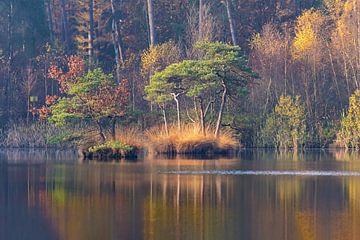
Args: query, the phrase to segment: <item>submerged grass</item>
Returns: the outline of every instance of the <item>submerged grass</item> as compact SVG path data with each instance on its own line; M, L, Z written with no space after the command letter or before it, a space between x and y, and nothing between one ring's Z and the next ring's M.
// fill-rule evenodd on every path
M233 136L233 132L230 130L223 130L219 138L215 138L213 129L208 128L205 135L202 134L200 128L196 125L184 125L180 131L176 126L171 126L168 135L162 127L156 127L146 131L145 135L149 140L149 144L148 148L154 153L175 154L204 154L221 153L226 154L232 152L238 148L239 144Z

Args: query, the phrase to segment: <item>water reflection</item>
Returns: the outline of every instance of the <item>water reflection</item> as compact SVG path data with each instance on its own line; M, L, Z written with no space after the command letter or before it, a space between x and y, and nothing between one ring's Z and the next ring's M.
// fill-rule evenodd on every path
M45 161L38 160L33 164L15 164L12 155L2 155L0 162L0 239L6 239L149 239L299 239L360 239L360 201L360 177L340 176L304 176L200 175L159 174L165 171L252 170L287 170L360 171L360 158L337 153L313 152L293 154L289 153L283 154L271 152L244 152L236 159L224 159L216 160L156 159L133 162L100 163L92 162L77 163L74 159L71 165L68 157L62 156L53 163L49 158ZM27 159L22 156L14 159Z

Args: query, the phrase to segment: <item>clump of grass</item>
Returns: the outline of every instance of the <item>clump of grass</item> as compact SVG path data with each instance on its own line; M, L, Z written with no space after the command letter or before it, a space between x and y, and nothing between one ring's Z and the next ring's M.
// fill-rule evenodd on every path
M221 153L225 154L231 152L239 147L238 142L234 139L232 131L228 130L222 130L220 137L216 138L214 135L213 129L208 128L205 135L202 134L198 126L189 124L182 127L180 132L176 126L171 126L168 135L163 128L157 127L146 131L145 136L149 139L151 151L158 153L177 154L175 153L184 154L204 154Z
M134 148L140 149L144 148L145 143L144 143L143 139L144 139L143 133L139 132L139 130L135 128L129 127L131 128L118 128L116 132L116 140L120 142L133 147Z

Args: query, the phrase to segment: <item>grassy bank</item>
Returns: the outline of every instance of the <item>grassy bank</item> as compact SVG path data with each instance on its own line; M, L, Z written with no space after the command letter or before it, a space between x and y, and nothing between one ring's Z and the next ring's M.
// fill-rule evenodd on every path
M5 132L1 134L0 146L4 147L25 148L78 148L78 153L81 158L102 160L128 158L136 158L146 153L155 154L165 154L174 155L178 154L197 155L227 155L235 152L240 146L238 142L233 136L233 132L227 130L223 130L218 138L214 137L213 129L208 128L205 135L202 134L200 128L196 125L184 125L181 130L174 126L169 128L169 133L167 133L160 127L154 127L144 132L139 131L137 128L124 128L118 127L114 138L110 133L106 133L106 140L102 141L97 132L93 127L89 126L63 127L55 127L54 125L42 123L34 123L29 125L21 124L9 126Z

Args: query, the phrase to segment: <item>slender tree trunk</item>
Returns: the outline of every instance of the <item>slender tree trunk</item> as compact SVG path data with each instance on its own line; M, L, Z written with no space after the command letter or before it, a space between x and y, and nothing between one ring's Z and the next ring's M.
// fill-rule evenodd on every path
M27 125L29 124L30 110L29 112L30 108L30 93L31 92L27 91L27 103L26 118L26 123Z
M116 124L117 120L116 117L113 117L112 121L111 122L111 132L112 140L115 141L116 141Z
M235 30L232 16L231 11L231 3L230 1L232 0L225 0L226 9L227 11L227 15L229 23L230 29L233 45L236 46L237 44L237 42Z
M89 7L88 11L89 17L89 23L88 42L88 54L89 60L88 58L89 68L92 69L94 62L94 23L93 4L93 0L89 0Z
M120 59L118 46L116 42L115 27L114 28L115 24L116 24L114 18L112 21L112 38L115 55L116 69L116 80L117 84L119 84L121 80L120 79L120 67L121 69L120 63Z
M148 16L149 34L149 47L151 48L155 46L155 40L156 42L155 35L154 16L153 5L153 0L147 0ZM150 110L152 113L153 109L153 104L151 101L150 106ZM151 67L149 77L150 78L153 73L153 69Z
M53 22L53 17L52 13L53 9L52 4L52 0L47 0L46 3L46 11L47 15L48 27L50 38L50 42L52 46L54 43L54 39Z
M62 31L62 40L65 45L66 50L68 51L69 45L68 27L68 18L66 9L66 5L65 0L60 0L61 16L62 25L61 23Z
M116 68L116 72L117 82L119 84L121 80L120 72L121 68L121 65L124 65L123 51L120 39L120 34L117 25L115 17L115 11L114 0L110 0L112 13L112 37L113 45L115 53Z
M163 113L163 117L165 130L166 135L169 135L169 133L167 119L166 111L165 106L162 106L161 108Z
M181 129L181 122L180 107L179 100L178 98L179 94L172 94L175 102L176 102L177 114L177 120L178 130L180 133Z
M153 4L153 0L147 0L148 16L149 32L150 38L150 42L149 46L152 47L155 45L155 34L154 17Z
M101 139L102 142L105 142L106 140L106 139L103 128L99 120L97 120L96 123L98 127L99 135Z
M205 118L204 109L203 102L202 98L199 98L200 112L200 121L201 131L204 136L206 136L205 125Z
M337 75L335 70L333 58L330 47L329 48L329 44L326 44L328 50L330 62L331 64L331 68L334 76L334 80L337 92L338 97L341 104L341 97L340 93L339 86L337 78ZM342 104L341 105L342 107Z
M10 105L11 84L12 74L13 51L13 2L14 1L10 0L9 6L8 19L7 33L8 47L7 52L8 50L7 56L8 60L7 65L7 75L5 85L5 90L4 94L5 96L5 117L7 120L9 119L11 114Z
M215 137L218 138L220 134L220 132L221 124L224 110L225 102L226 104L227 89L225 85L223 85L224 90L223 91L221 103L220 107L217 121L215 131Z
M199 33L199 37L198 37L200 41L203 37L203 0L199 0L199 24L198 26L199 30L198 28Z

